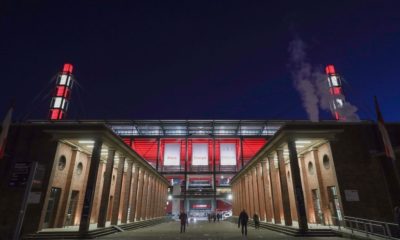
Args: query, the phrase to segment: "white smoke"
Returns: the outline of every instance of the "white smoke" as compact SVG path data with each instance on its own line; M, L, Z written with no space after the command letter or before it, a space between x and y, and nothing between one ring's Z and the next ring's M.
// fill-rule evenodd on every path
M304 107L307 113L310 120L316 123L319 119L318 99L315 86L313 83L313 70L311 64L306 61L306 56L304 48L304 42L297 38L291 42L289 46L290 60L290 67L292 70L292 76L294 81L294 85L300 94L302 101Z
M296 38L289 44L290 63L291 71L295 87L299 92L304 106L310 120L315 122L319 120L319 111L318 104L322 110L330 111L330 104L332 100L332 96L330 94L326 75L323 71L323 67L314 67L311 63L307 62L304 42L300 39ZM337 110L339 114L344 117L345 121L359 121L359 118L357 114L357 107L351 104L347 101L345 101L343 107Z

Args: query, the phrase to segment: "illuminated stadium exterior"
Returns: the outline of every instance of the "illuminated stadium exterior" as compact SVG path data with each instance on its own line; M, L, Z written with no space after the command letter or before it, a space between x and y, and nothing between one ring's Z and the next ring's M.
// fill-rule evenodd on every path
M230 180L236 173L242 169L276 132L284 122L280 121L232 120L141 120L139 121L111 121L107 123L124 141L128 145L151 164L155 169L170 181L169 200L167 204L167 213L175 216L182 210L189 212L189 216L196 218L206 217L208 213L217 212L225 213L231 211L231 196Z

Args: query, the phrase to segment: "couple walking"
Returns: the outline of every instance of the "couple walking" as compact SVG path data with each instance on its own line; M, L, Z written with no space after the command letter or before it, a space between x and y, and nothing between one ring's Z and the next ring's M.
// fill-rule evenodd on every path
M247 226L249 218L249 217L246 211L243 209L239 216L238 223L238 228L242 227L241 229L242 235L248 236L247 235ZM253 217L254 223L255 224L255 228L258 229L259 227L259 216L255 213Z

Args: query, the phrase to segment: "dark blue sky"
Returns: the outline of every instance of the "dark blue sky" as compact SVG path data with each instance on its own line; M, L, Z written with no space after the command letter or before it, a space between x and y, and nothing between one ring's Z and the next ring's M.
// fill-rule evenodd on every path
M400 1L280 1L276 4L269 1L142 1L42 1L2 1L0 24L0 114L4 114L11 99L16 98L16 118L46 118L50 99L49 93L55 84L50 81L65 62L72 62L79 87L75 85L68 118L93 119L175 119L179 118L200 119L307 119L299 95L294 88L289 66L288 45L296 34L307 44L308 61L322 68L332 62L347 82L345 89L348 100L359 108L359 114L362 119L374 119L373 94L378 96L384 116L387 121L400 121L400 83L399 73L400 39ZM320 111L321 119L330 119L330 114Z

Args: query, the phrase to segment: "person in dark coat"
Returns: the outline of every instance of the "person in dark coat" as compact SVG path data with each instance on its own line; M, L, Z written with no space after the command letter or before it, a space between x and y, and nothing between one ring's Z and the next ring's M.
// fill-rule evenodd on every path
M247 225L249 217L245 210L246 209L243 209L239 216L238 223L238 229L241 225L242 227L241 229L242 235L244 234L246 237L247 235Z
M181 215L180 213L179 217L181 224L180 233L185 232L187 223L188 223L188 218L186 213L185 212L181 212Z
M253 216L254 223L255 227L255 229L258 229L260 224L260 220L258 215L257 214L256 212Z

